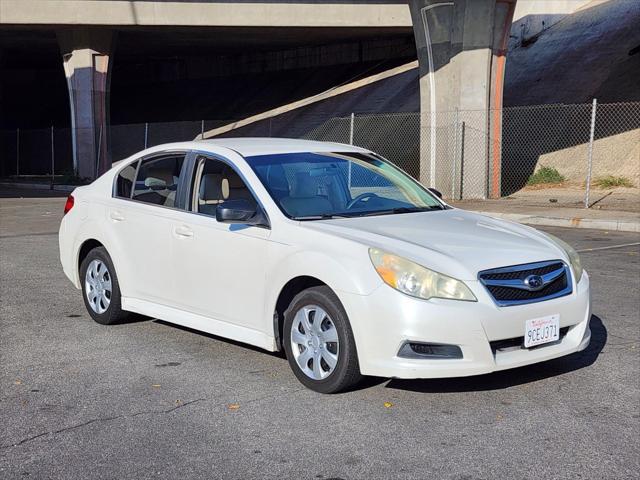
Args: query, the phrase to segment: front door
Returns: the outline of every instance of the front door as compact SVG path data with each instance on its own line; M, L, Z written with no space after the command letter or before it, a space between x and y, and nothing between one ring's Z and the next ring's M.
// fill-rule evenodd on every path
M268 315L264 310L265 278L267 246L270 230L256 226L220 223L215 218L216 206L227 200L243 198L251 202L257 202L242 178L230 164L216 159L198 156L195 160L191 183L192 196L188 200L187 211L181 213L179 220L173 223L173 246L176 277L176 292L181 304L180 308L191 312L265 333L265 319Z

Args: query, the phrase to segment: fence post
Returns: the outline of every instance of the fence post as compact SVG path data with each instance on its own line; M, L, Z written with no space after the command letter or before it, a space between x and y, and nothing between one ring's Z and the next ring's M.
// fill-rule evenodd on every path
M50 189L52 190L54 189L55 163L55 158L54 137L54 128L52 124L51 129L51 180Z
M594 97L592 105L592 110L590 132L590 136L588 154L588 165L586 181L585 204L585 208L589 209L590 186L592 174L592 166L593 148L595 127L597 104L597 99Z
M456 175L459 143L458 131L459 129L459 112L457 107L455 111L454 124L454 149L452 161L452 167L451 190L451 199L455 199L456 183Z
M98 148L96 157L95 174L96 179L100 174L100 166L101 154L102 142L103 130L103 126L101 125L100 127L98 141Z
M350 118L349 140L349 144L353 146L354 138L354 128L355 116L354 112L352 112ZM352 180L352 163L351 160L348 164L348 186L349 190L351 188Z
M16 176L19 176L19 171L20 151L20 130L21 129L17 128L16 133Z
M352 111L350 118L350 124L349 143L351 145L353 145L354 139L354 125L355 115Z
M465 135L465 128L466 126L464 120L461 124L461 128L460 151L460 180L459 199L461 200L463 199L464 177L464 157Z
M149 126L148 122L145 123L144 142L144 149L147 149L148 147L148 126Z

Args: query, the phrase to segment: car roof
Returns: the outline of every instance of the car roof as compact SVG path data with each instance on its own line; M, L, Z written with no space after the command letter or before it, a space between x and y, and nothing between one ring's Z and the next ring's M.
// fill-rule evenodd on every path
M288 153L313 152L368 152L368 150L350 145L338 143L296 139L280 138L241 137L239 138L222 138L206 140L201 140L193 142L201 148L206 145L214 145L234 150L243 156L251 156L275 154Z
M296 139L264 137L239 137L235 138L221 138L160 144L126 158L112 163L112 168L118 167L122 164L142 156L172 150L197 150L215 153L216 147L232 150L245 157L276 154L310 152L314 153L323 152L332 152L343 153L350 152L369 153L369 150L351 145L338 143Z

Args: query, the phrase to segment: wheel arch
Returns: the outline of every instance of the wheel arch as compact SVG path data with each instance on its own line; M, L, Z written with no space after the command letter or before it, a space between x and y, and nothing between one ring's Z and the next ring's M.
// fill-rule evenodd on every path
M78 250L76 262L76 269L79 275L80 270L82 263L89 253L93 249L100 247L106 248L103 243L98 240L94 238L88 238L83 241Z
M317 277L310 275L300 275L291 279L281 288L276 301L273 316L273 329L276 347L277 351L283 351L283 346L282 342L284 322L284 314L294 297L306 289L317 286L326 286L332 288Z
M80 288L81 277L80 270L82 262L93 249L100 247L104 248L111 259L121 292L127 287L123 287L123 282L118 265L117 251L112 244L108 241L106 237L102 235L96 235L94 231L93 234L87 235L81 240L79 240L75 249L74 272L78 282L76 287Z

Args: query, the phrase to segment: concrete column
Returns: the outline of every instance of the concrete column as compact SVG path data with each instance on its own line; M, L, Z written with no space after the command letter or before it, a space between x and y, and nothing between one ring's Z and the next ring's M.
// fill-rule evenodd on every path
M74 170L79 177L94 179L108 169L111 164L109 144L109 94L114 34L109 30L82 28L57 32L63 60L70 100Z
M448 197L452 192L464 198L500 197L501 117L503 82L507 43L516 0L409 0L420 67L421 113L421 160L420 179L423 184L439 189Z

